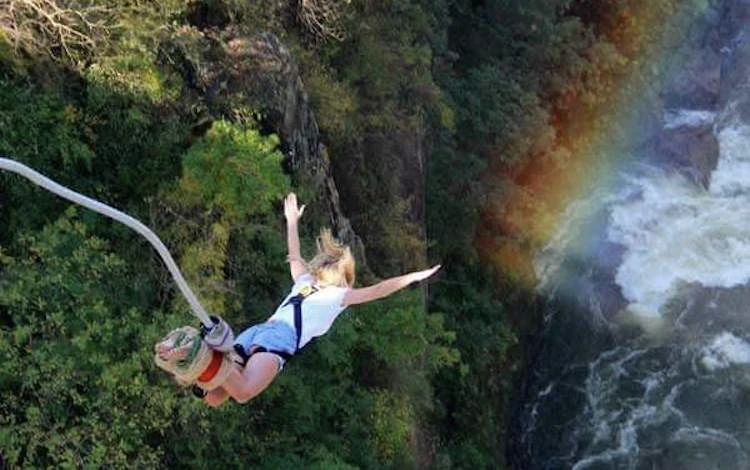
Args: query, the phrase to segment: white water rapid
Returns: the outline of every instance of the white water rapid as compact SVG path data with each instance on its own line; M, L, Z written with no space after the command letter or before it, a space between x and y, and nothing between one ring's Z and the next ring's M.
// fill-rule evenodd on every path
M750 280L750 126L732 125L717 133L720 152L718 167L711 175L709 191L704 189L675 174L653 174L627 178L634 195L627 200L614 204L611 209L611 224L608 231L609 240L625 247L624 259L616 273L616 280L629 304L629 310L641 315L655 316L684 283L696 283L704 287L733 287L745 284ZM667 126L676 124L668 121Z

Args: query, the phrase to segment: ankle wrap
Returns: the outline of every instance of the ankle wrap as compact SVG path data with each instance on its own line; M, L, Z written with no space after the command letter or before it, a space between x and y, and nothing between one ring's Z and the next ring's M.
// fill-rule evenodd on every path
M203 340L198 330L190 326L186 326L172 331L155 346L155 354L154 359L157 366L165 370L174 376L178 383L185 386L196 384L205 390L210 391L220 386L228 377L234 367L233 361L228 358L226 354L211 349Z

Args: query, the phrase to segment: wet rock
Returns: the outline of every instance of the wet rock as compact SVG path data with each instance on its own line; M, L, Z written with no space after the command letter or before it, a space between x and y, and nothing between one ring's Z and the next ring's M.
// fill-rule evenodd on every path
M681 53L683 57L674 64L667 75L673 78L665 85L662 95L664 108L661 130L644 146L645 152L651 156L651 161L658 166L675 169L695 183L707 189L711 174L716 167L719 155L719 146L714 134L714 119L692 119L683 117L688 114L713 116L720 103L720 96L724 85L722 77L722 66L723 58L715 39L719 18L719 10L711 8L703 19L693 28L694 34L701 37L688 44L693 44Z
M714 134L711 123L695 127L688 125L671 128L664 128L659 134L649 145L652 159L658 166L664 166L672 168L686 176L690 180L706 188L709 184L711 174L716 168L719 155L719 147L718 142Z
M719 28L723 41L730 43L738 38L738 34L742 34L750 23L750 1L746 0L727 0L718 2L721 4L722 18Z
M669 75L673 79L668 83L664 97L664 104L667 109L674 108L697 109L715 109L719 99L721 67L722 58L719 52L710 47L704 47L690 53L686 59L673 67Z
M725 49L726 55L721 83L721 101L727 110L723 114L722 123L739 121L750 126L750 99L746 91L750 82L750 25L736 35L729 46Z
M743 285L730 288L704 287L697 283L690 283L680 286L678 295L665 307L667 318L677 326L688 330L688 334L697 335L714 335L724 331L730 331L739 328L750 332L750 318L745 314L747 300L750 296L750 285Z
M721 438L725 436L705 435L691 429L685 429L657 453L645 456L639 463L638 468L657 468L667 470L692 470L727 469L746 470L750 468L747 457L739 446L732 442Z
M750 69L750 0L727 0L724 12L724 16L721 30L724 43L721 51L724 56L722 67L720 100L722 105L736 101L740 101L734 111L739 113L745 117L744 122L750 122L747 99L743 99L749 79Z

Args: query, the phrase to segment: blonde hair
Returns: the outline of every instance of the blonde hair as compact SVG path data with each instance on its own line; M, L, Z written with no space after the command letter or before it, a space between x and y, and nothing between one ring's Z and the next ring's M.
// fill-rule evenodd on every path
M334 285L342 287L353 287L355 280L355 261L348 246L342 244L333 237L329 229L323 229L316 241L317 248L317 252L313 259L308 263L308 270L318 282L324 285Z

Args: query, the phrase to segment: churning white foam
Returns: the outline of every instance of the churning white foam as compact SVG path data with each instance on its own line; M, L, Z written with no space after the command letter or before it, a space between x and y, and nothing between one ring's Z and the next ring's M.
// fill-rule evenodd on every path
M665 129L673 129L683 127L698 127L707 125L711 125L714 121L716 116L715 112L700 110L694 110L679 109L675 110L670 110L665 113L664 120L664 125Z
M717 135L720 151L719 163L712 175L709 192L700 188L676 174L661 174L632 177L628 181L638 196L616 202L612 207L608 236L611 241L622 244L626 249L622 263L616 274L616 281L620 286L632 312L650 316L659 315L660 310L683 283L698 283L706 287L731 287L747 283L750 278L750 126L736 126L724 129Z
M724 332L715 337L711 343L703 349L700 362L707 370L714 371L720 369L725 369L733 365L750 364L750 343L728 332Z

